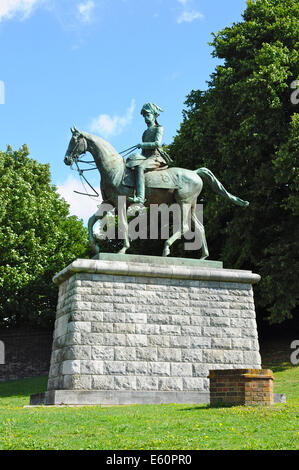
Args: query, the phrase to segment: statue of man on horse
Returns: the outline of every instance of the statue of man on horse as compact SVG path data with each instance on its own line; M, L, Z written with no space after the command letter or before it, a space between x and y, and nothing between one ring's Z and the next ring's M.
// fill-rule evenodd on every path
M64 160L66 165L75 164L79 173L88 184L95 191L83 175L84 170L79 169L78 162L89 163L79 158L88 151L93 157L93 162L101 177L101 191L103 199L102 206L108 203L118 211L119 222L124 229L123 236L123 246L119 253L125 253L130 247L130 242L127 219L127 207L131 202L144 204L149 207L153 204L177 204L181 212L181 226L164 242L163 256L169 256L172 244L189 231L189 213L195 230L200 236L202 241L201 252L201 259L207 258L209 254L204 227L196 213L197 200L203 188L204 183L209 185L213 191L235 205L246 207L249 203L228 192L212 172L206 168L201 168L194 170L167 166L172 162L170 156L162 149L163 127L158 123L157 118L162 111L160 107L152 103L146 103L142 108L141 112L148 127L143 134L141 143L121 153L141 148L142 152L133 154L126 160L106 141L100 137L81 131L76 128L71 129L72 135ZM101 249L93 232L93 225L103 217L101 207L90 217L88 223L88 237L96 253Z

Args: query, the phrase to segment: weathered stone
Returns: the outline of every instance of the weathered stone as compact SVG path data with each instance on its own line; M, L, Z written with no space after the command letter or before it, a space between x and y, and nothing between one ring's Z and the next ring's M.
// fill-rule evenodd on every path
M117 358L115 356L116 350L118 348L116 348L109 346L92 346L91 349L91 359L94 360L108 360L112 361Z
M113 376L106 376L108 375L103 376L99 375L94 375L96 376L92 376L92 381L91 383L92 389L99 390L113 390L115 389L115 385L114 381L115 377Z
M115 383L115 390L136 390L136 377L129 376L123 377L117 377L116 375L114 385Z
M96 375L103 374L103 361L93 360L83 360L79 362L81 362L81 366L80 373L88 375L89 374Z
M147 346L147 336L145 335L131 334L127 334L126 337L126 342L127 346Z
M138 390L142 390L146 391L151 390L158 390L158 378L156 377L136 377L136 389Z
M104 361L103 366L103 373L106 375L116 375L114 374L121 375L125 375L126 371L126 362L124 361Z
M170 363L164 362L153 362L148 364L148 375L153 376L170 376Z
M157 355L158 361L172 362L176 362L181 361L182 356L182 352L181 349L177 348L160 348L158 349L158 353Z
M146 362L137 361L133 361L131 362L126 362L125 365L126 369L126 373L130 375L147 375L148 373L148 363Z
M190 377L188 378L183 378L183 390L198 390L202 391L203 389L203 380L202 378L194 377Z
M131 361L136 359L136 348L134 347L130 347L126 346L124 347L116 347L114 348L115 354L115 360L118 361Z
M158 384L159 391L160 390L166 391L177 390L183 390L183 380L180 376L180 378L174 377L167 377L163 378L160 378Z
M186 377L192 376L192 366L193 365L180 362L181 363L173 363L175 362L171 363L171 376L176 377Z
M78 360L67 360L62 363L62 373L63 375L72 374L80 374L80 365L82 361Z
M157 348L155 347L137 347L136 350L136 357L138 360L150 362L151 361L157 361L158 356L157 355Z

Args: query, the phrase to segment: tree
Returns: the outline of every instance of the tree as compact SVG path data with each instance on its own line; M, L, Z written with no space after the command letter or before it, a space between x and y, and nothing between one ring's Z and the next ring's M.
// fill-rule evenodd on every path
M299 77L298 25L299 13L297 0L249 0L242 21L224 29L213 36L213 56L224 60L211 76L207 91L191 91L186 100L187 109L183 111L183 120L178 133L169 149L177 165L193 169L204 166L212 170L230 192L250 201L250 208L242 209L228 205L213 194L204 192L205 204L204 216L211 256L222 258L226 266L242 269L253 269L263 277L256 290L256 301L260 311L266 312L270 323L279 323L291 317L298 302L299 241L298 234L299 210L298 196L299 188L299 149L298 139L299 121L298 108L290 100L292 82Z
M87 233L81 222L75 216L69 216L68 205L59 195L50 181L49 165L41 164L30 158L28 148L24 145L19 151L13 151L9 146L6 152L0 152L0 313L0 327L21 326L48 326L52 324L55 316L57 297L57 289L51 280L53 276L76 258L84 254L87 244Z

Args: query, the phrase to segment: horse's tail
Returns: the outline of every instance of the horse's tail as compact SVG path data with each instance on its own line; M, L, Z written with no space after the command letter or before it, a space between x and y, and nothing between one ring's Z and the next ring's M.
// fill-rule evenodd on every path
M249 202L243 200L238 197L235 196L228 192L220 182L210 170L206 168L201 168L197 170L195 170L198 175L202 178L204 182L207 182L214 192L220 195L226 199L237 205L244 207L247 207L249 204Z

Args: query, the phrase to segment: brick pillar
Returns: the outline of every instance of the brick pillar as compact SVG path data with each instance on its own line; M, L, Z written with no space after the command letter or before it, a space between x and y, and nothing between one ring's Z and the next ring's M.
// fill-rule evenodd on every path
M211 370L209 375L210 383L210 404L213 406L221 404L234 405L270 405L274 403L273 382L274 379L272 370L267 369L229 369L225 370Z

